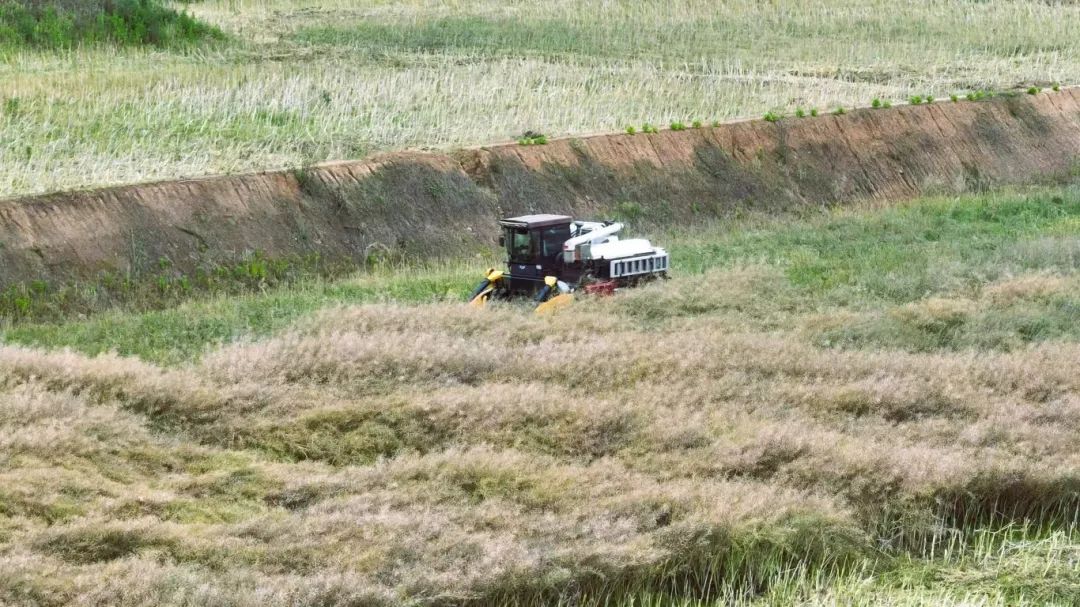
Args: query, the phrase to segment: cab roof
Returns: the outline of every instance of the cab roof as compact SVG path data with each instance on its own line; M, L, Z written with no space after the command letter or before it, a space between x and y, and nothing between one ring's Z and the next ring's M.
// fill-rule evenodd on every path
M537 227L545 227L555 225L565 225L571 223L572 219L571 216L550 214L533 214L515 217L505 218L499 222L505 226L532 228Z

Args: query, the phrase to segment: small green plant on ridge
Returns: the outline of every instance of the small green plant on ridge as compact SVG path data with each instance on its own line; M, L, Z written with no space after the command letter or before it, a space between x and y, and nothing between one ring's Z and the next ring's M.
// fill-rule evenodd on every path
M778 114L771 111L764 114L763 119L767 122L776 122L780 120L781 116Z
M687 129L684 123L680 121L672 121L669 126L671 131L681 131Z
M545 145L548 141L546 135L529 130L525 132L518 140L519 145Z

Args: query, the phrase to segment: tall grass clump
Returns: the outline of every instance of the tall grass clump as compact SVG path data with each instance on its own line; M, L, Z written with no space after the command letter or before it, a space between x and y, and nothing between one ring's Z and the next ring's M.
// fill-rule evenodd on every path
M224 37L220 29L197 20L188 14L165 6L157 0L0 0L0 48L15 48L25 46L49 49L71 49L77 46L105 43L124 45L145 45L162 46L194 44L209 39L218 39Z

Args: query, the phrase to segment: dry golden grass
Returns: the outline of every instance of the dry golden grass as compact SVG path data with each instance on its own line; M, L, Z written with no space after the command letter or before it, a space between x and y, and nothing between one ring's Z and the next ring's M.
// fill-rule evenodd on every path
M191 364L166 370L134 359L4 347L0 351L0 462L0 600L29 604L361 604L478 598L540 601L542 590L613 586L627 577L648 580L722 571L712 583L750 580L788 552L816 567L919 546L953 527L1025 519L1065 525L1075 516L1080 458L1080 343L1058 341L1006 352L907 353L823 350L807 344L789 316L782 330L733 330L765 268L711 272L704 281L677 280L538 319L512 307L478 311L451 304L358 306L329 309L270 340L223 346ZM988 299L1037 296L1060 287L1066 279L1032 274L986 288ZM910 312L936 320L975 303L930 300ZM684 303L640 328L638 315L658 297Z
M22 605L616 604L659 605L708 597L722 604L1073 605L1080 594L1080 373L1076 190L925 201L890 209L835 211L820 217L749 218L739 225L665 236L679 268L673 279L573 306L548 319L511 304L478 311L445 299L448 279L420 288L443 270L419 270L349 295L349 282L378 280L370 275L321 286L339 295L284 290L145 314L120 313L6 334L0 352L0 603ZM371 289L428 303L342 304L369 300ZM145 359L62 350L64 344L95 352L122 348Z

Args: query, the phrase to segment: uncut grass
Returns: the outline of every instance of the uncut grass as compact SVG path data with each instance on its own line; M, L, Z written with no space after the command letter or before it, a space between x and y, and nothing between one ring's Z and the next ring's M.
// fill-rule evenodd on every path
M322 160L359 157L374 150L467 145L510 139L529 129L553 135L624 129L629 124L709 121L805 108L867 105L873 98L903 100L914 94L946 98L949 93L1080 81L1075 57L1079 31L1076 6L1033 2L951 2L908 4L843 0L812 4L793 2L544 2L321 2L208 0L186 6L197 18L226 30L229 43L168 51L140 47L88 46L58 53L24 50L3 52L0 61L0 196L95 185L301 165Z
M1007 525L999 529L952 535L939 542L936 553L920 558L901 557L886 571L857 567L836 575L824 575L820 569L796 567L775 578L764 593L752 597L732 589L711 600L676 597L648 591L632 594L609 604L631 606L713 607L722 605L783 606L796 604L810 606L842 605L949 606L1072 605L1080 594L1080 536L1075 525L1053 532L1021 525Z
M118 44L167 46L189 44L221 38L222 33L191 18L185 13L175 11L154 0L3 0L0 4L0 49L13 50L25 47L61 49L69 49L77 46L107 43Z
M13 290L0 295L0 332L1 338L42 344L62 340L88 353L114 351L156 362L175 363L196 357L212 344L280 331L311 311L334 304L380 301L420 302L463 299L462 287L475 279L476 264L455 260L399 264L394 263L368 268L346 280L333 280L303 268L275 281L226 278L206 288L160 290L152 278L135 284L129 291L113 294L92 284L39 293L25 290L34 299L27 314L21 314L11 306ZM477 259L479 265L494 265L490 260ZM116 295L113 302L102 296ZM175 277L165 273L175 283Z
M1044 341L1075 339L1080 328L1076 272L1080 266L1080 196L1074 186L1014 190L917 201L892 208L863 207L742 218L687 228L665 228L649 235L672 253L678 288L628 292L618 306L636 324L655 327L708 315L741 331L795 330L818 346L863 349L886 348L925 352L961 349L1009 350ZM487 260L458 260L375 269L343 281L304 281L272 287L256 295L215 297L160 311L137 313L138 305L80 320L35 323L33 317L1 326L3 341L51 347L71 346L91 355L110 350L169 365L193 359L213 344L273 333L325 306L375 301L424 302L461 299Z

